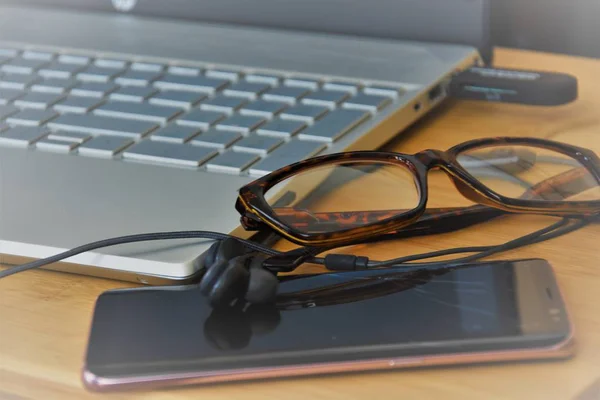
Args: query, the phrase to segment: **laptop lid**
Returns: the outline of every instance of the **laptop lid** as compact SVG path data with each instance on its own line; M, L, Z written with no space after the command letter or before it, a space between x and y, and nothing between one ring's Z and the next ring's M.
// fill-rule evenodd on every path
M323 32L396 39L465 44L478 48L485 60L489 62L491 58L490 27L490 0L283 0L77 0L0 0L0 4L34 4L103 11L116 11L170 18L180 18L204 21Z

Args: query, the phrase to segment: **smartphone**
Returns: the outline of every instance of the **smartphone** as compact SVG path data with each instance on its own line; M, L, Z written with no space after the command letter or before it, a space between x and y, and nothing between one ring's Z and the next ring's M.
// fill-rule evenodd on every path
M551 267L546 261L539 259L487 262L433 270L371 270L282 278L277 301L269 305L249 305L239 301L227 307L212 309L196 286L141 288L109 291L99 296L95 308L83 374L84 383L91 390L101 390L152 387L339 372L513 360L563 358L574 354L573 331Z

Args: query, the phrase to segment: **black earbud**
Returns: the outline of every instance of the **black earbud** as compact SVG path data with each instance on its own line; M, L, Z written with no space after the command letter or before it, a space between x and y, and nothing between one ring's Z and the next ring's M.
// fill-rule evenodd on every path
M203 266L206 271L200 282L199 288L202 294L208 297L210 304L214 307L226 305L237 299L242 299L253 304L261 304L273 302L276 296L279 282L276 275L263 267L263 262L267 256L255 252L247 253L247 248L241 243L233 239L227 239L212 245L202 258Z
M228 238L223 240L217 241L211 245L209 249L203 254L202 262L204 267L210 266L224 261L228 261L247 252L246 246L241 242L232 238Z
M276 275L263 267L263 262L267 257L261 254L255 254L250 261L248 266L250 274L249 282L245 296L246 301L253 304L266 304L274 302L276 297L279 285L279 281Z

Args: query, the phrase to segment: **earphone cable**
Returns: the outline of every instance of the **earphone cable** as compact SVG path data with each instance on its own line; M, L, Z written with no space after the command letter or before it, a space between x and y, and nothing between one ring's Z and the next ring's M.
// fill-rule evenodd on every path
M401 257L385 261L370 260L367 268L381 268L386 267L410 269L417 268L446 266L478 260L492 255L501 252L551 239L579 229L599 219L598 215L579 219L564 218L553 224L532 233L523 236L500 245L465 247L449 249ZM0 271L0 279L21 272L42 267L74 256L83 253L101 248L137 242L180 239L200 239L221 240L232 238L242 243L250 249L271 256L286 254L254 242L223 233L208 231L175 231L130 235L106 239L86 244L58 254ZM414 262L416 261L460 253L477 253L456 259L433 262ZM325 265L325 258L313 256L305 261L316 264ZM307 253L315 255L319 253L331 249L306 248Z
M411 269L415 268L448 266L458 264L475 261L502 252L537 243L551 239L577 230L597 220L597 216L578 219L574 219L564 218L559 221L539 230L510 241L500 245L456 248L402 257L385 261L369 261L369 268L379 268L388 267L402 269L402 268ZM425 259L460 253L470 253L475 251L476 254L449 260L430 262L411 262Z
M388 267L394 265L398 265L427 258L437 257L464 252L478 252L478 254L485 253L501 248L504 249L509 249L515 246L524 245L530 243L531 240L541 235L552 231L569 223L568 219L564 218L546 227L528 234L512 240L503 244L499 245L476 247L468 247L451 249L412 255L384 261L379 261L369 262L369 268L375 268ZM468 255L465 259L472 257Z
M74 256L83 253L106 247L131 243L147 241L169 240L178 239L200 239L223 240L229 238L235 239L242 243L250 249L261 252L270 256L282 254L281 252L254 242L223 233L208 231L175 231L173 232L161 232L123 236L101 240L76 247L67 251L45 258L36 260L28 263L6 269L0 272L0 279L18 273L33 269L39 268Z

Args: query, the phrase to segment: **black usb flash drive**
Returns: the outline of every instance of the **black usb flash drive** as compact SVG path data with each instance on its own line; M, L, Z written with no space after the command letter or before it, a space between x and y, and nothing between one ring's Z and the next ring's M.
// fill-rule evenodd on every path
M479 67L473 67L458 74L452 78L449 87L449 94L456 98L464 99L546 106L553 106L565 104L576 100L578 93L577 79L571 75L560 73Z

